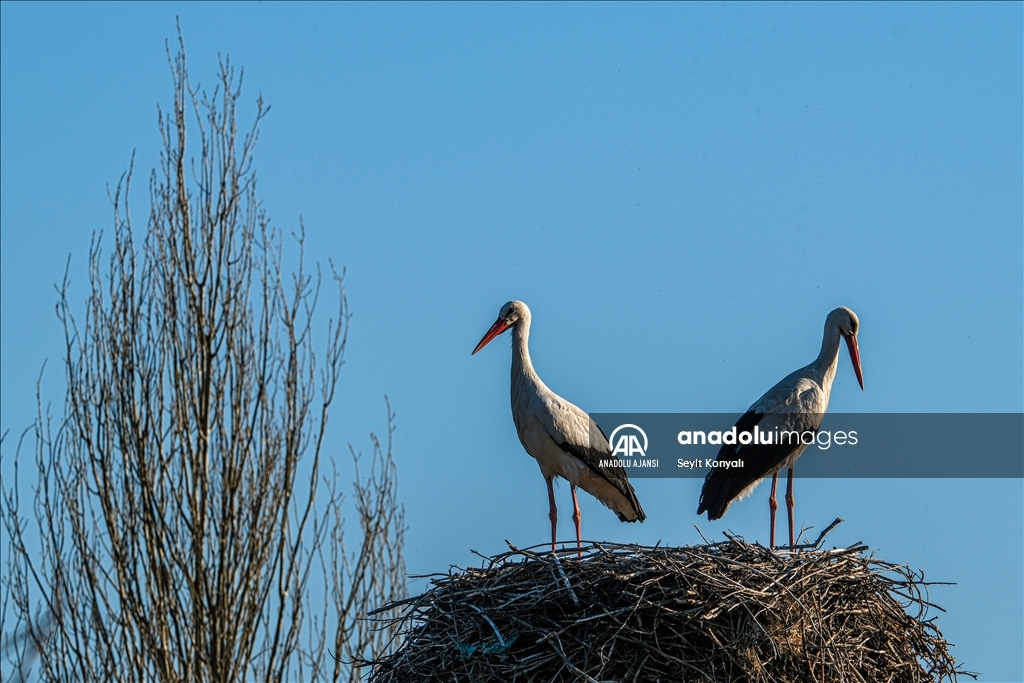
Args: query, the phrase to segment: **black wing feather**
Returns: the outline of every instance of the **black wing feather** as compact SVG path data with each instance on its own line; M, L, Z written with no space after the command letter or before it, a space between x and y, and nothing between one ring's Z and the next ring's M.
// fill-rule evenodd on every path
M609 468L600 466L600 461L618 458L609 450L604 450L591 447L584 447L565 441L557 444L562 450L582 461L588 468L592 472L609 483L627 499L632 507L639 521L644 521L646 516L633 488L622 468ZM603 437L603 441L592 438L590 443L608 443L607 437L596 422L590 419L590 427L592 431L596 429ZM613 510L621 521L629 521L617 511Z
M744 468L716 468L708 474L703 485L697 515L707 511L709 520L716 520L723 516L731 503L744 489L772 472L801 445L772 443L768 445L762 444L753 445L724 444L718 454L718 460L733 460L743 457ZM753 431L754 426L760 423L766 414L749 410L736 422L737 433ZM818 425L813 426L816 433Z

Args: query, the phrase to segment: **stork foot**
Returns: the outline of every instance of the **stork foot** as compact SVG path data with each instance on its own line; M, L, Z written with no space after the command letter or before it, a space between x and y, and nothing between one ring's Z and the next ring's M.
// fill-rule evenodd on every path
M777 481L777 472L773 477L772 481L771 492L769 499L770 517L770 540L769 549L774 549L775 545L775 529L776 513L778 506L776 497Z
M795 499L793 491L794 481L794 468L790 467L788 472L786 500L787 505L789 528L790 547L793 548L795 545L795 526L794 519Z
M576 489L575 485L571 487L572 496L574 508L573 519L575 525L577 545L577 554L579 559L582 559L581 525L581 513L579 507Z
M549 517L551 524L551 538L552 552L557 553L556 541L557 519L557 509L553 489L553 483L551 478L546 479L549 501Z

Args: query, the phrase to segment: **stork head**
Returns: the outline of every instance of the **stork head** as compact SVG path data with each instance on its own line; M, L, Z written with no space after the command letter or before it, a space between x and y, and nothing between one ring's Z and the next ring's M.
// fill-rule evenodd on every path
M830 313L826 322L826 328L834 326L845 340L858 381L863 391L864 384L857 337L859 329L859 319L853 311L846 307L839 307Z
M502 306L497 319L474 349L471 355L475 354L495 338L508 329L515 326L520 320L529 319L530 313L529 309L525 303L517 300L513 300Z

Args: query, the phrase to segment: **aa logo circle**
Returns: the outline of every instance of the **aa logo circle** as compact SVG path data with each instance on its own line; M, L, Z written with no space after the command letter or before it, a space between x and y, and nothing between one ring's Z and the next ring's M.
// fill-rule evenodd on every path
M611 434L609 440L613 455L620 457L645 457L648 446L648 437L642 428L633 424L624 424L617 427Z

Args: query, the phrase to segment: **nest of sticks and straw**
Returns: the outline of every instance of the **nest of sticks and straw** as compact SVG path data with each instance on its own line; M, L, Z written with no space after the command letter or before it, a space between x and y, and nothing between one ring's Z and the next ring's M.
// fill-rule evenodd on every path
M371 683L446 681L727 682L869 682L956 681L959 671L933 619L923 575L865 554L866 545L820 551L820 541L797 551L772 551L730 536L728 541L693 547L646 547L605 543L587 543L579 560L573 548L554 554L543 548L515 549L487 560L482 568L461 570L433 578L430 591L380 610L390 624L397 622L405 641L396 651L372 663Z

